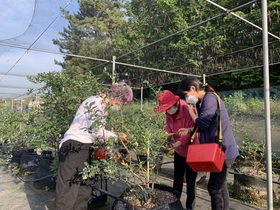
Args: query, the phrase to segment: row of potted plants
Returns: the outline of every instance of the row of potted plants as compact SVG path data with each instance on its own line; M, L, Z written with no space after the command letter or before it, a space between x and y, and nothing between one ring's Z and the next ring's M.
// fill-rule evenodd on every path
M135 100L135 103L123 106L119 111L113 111L108 108L107 123L107 129L112 130L117 133L119 137L118 141L108 140L105 145L94 145L96 151L102 152L107 154L106 158L97 158L89 165L85 169L82 175L84 179L90 178L100 174L113 181L121 181L125 183L133 196L131 202L135 202L140 206L148 205L149 207L156 205L156 193L160 187L156 177L157 167L158 167L165 148L164 143L167 137L163 132L165 121L164 115L157 114L153 112L153 107L157 104L145 104L141 107ZM6 139L6 143L13 146L13 150L21 148L34 148L39 155L48 147L54 148L54 154L57 154L59 140L62 136L71 122L73 116L82 99L92 94L98 94L104 90L104 87L100 87L99 81L90 74L81 75L87 83L69 81L69 76L62 73L48 73L39 75L31 79L35 82L44 82L45 86L40 90L42 94L41 97L42 102L39 106L35 106L23 112L6 110L3 110L3 115L12 113L13 116L5 119L10 123L21 129L11 129L9 133L5 128L8 124L2 121L0 128ZM56 166L56 159L54 159L51 166L55 174ZM181 203L178 199L178 195L174 195L175 201ZM172 191L171 186L170 188L161 191ZM13 132L13 136L5 135ZM94 89L95 93L90 92ZM145 160L141 159L144 155Z
M108 179L125 182L129 188L136 186L140 188L134 188L135 198L134 200L138 200L139 205L152 202L155 190L154 186L157 186L156 173L157 168L165 149L164 142L167 137L162 131L165 124L165 115L153 113L153 107L157 104L153 103L145 103L142 108L136 100L135 103L123 106L119 111L114 112L108 108L107 125L107 129L113 130L120 136L118 141L108 140L105 145L94 145L96 150L106 152L106 158L98 158L84 170L83 177L88 178L93 177L97 174L104 174ZM39 154L48 147L54 148L54 152L56 155L59 140L64 133L70 123L80 101L88 95L92 94L91 90L95 89L97 95L101 90L99 80L94 79L94 75L82 75L84 81L91 81L84 83L69 81L69 75L65 75L57 73L40 74L32 80L39 82L45 81L45 86L42 90L42 99L43 103L24 112L3 109L0 123L1 139L2 144L12 145L9 149L10 151L20 148L34 148ZM237 161L236 167L240 168L244 163L252 163L252 166L260 172L264 170L264 145L256 145L250 140L246 141L247 138L245 134L244 143L240 148L243 153ZM52 161L54 172L56 167L56 160ZM147 159L144 160L139 158L143 156ZM11 152L5 153L10 156Z

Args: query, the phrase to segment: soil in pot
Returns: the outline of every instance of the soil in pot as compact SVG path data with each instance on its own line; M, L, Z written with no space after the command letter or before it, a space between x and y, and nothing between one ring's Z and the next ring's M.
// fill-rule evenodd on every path
M124 191L120 197L120 199L124 200L125 202L116 199L112 206L112 210L166 210L183 210L183 208L179 197L179 193L171 187L165 185L159 184L155 184L154 194L154 198L153 201L149 200L143 204L142 203L142 206L140 201L134 198L129 188Z

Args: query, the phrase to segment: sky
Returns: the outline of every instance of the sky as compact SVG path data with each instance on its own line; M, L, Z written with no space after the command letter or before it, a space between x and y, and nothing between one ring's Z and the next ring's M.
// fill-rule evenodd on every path
M39 88L40 86L32 83L25 77L28 75L36 75L43 72L57 71L61 70L60 66L54 64L54 60L62 60L63 56L52 53L40 52L40 51L59 52L58 46L53 45L52 38L61 38L58 32L63 31L63 27L67 27L67 21L61 16L59 8L62 7L71 12L77 11L78 5L77 0L6 0L4 4L0 4L0 89L0 98L4 99L8 98L15 99L20 99L27 96L26 95L28 88ZM30 50L26 50L30 47L34 49L39 49L39 51Z

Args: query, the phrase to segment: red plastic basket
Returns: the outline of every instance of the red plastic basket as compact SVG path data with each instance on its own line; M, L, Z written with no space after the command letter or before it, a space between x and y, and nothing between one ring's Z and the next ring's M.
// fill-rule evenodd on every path
M193 144L189 145L188 150L186 161L187 163L194 171L199 172L221 172L224 163L225 157L226 156L221 147L216 143L208 143L204 144Z

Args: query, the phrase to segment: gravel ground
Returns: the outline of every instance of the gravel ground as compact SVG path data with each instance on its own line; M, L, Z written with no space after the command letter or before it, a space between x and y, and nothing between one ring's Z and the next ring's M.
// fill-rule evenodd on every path
M7 167L2 164L0 167L0 210L55 210L54 204L55 192L53 189L48 191L38 189L34 186L32 182L24 182L17 178L12 176L10 171ZM200 178L206 174L199 174L198 180L199 180L196 205L196 210L206 210L210 209L210 199L205 187L207 179L200 179ZM166 157L164 160L167 164L162 165L158 179L160 183L172 186L173 163L170 163L171 159ZM238 201L232 199L230 205L230 210L260 210L265 209L259 207L247 205ZM108 192L114 195L119 196L125 189L125 185L121 183L114 183L108 182ZM115 199L109 196L106 204L94 208L94 210L110 210L113 203ZM184 207L186 199L186 195L183 193L181 201ZM28 176L23 179L27 180Z

